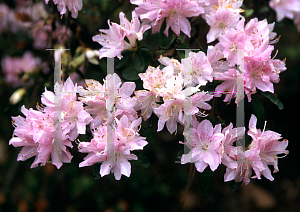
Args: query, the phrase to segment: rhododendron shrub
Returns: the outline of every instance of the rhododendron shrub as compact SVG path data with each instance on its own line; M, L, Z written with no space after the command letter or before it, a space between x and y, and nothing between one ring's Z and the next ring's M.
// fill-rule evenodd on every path
M31 17L36 23L28 33L36 50L47 47L43 41L51 39L61 50L68 41L65 37L76 37L81 45L71 54L65 52L61 54L62 62L67 67L63 71L63 81L55 83L55 92L46 87L41 96L41 105L35 109L22 107L21 111L25 117L13 117L14 135L8 143L16 147L22 147L16 160L23 161L35 156L31 169L52 162L58 169L72 160L71 149L77 146L78 152L86 154L78 167L101 165L96 167L96 171L101 177L113 173L116 180L120 180L122 176L131 177L132 161L140 161L146 157L141 152L149 146L153 145L140 131L146 122L158 132L163 131L176 135L183 128L184 141L178 141L185 151L178 154L181 164L193 163L200 176L204 172L214 172L221 164L226 166L225 181L250 183L250 178L261 179L261 175L273 182L270 166L274 173L279 172L278 159L288 154L288 141L282 138L280 134L264 128L258 130L264 120L263 105L258 95L265 96L277 105L280 110L284 107L275 94L274 83L280 82L280 73L286 70L285 59L276 59L275 45L278 41L277 34L273 32L275 23L244 16L243 1L170 0L130 0L135 9L131 13L131 19L126 18L125 11L118 12L120 24L107 20L108 29L100 29L100 34L89 37L100 50L88 48L80 38L81 27L76 27L76 35L68 28L54 19L50 26L41 18L48 14L41 5L34 10L36 15ZM22 58L5 56L2 62L5 82L14 86L29 86L34 82L23 80L24 76L40 69L45 73L49 72L40 58L26 52ZM251 110L246 113L250 116L249 126L237 126L215 115L217 99L225 95L224 101L228 104L233 100L237 106L251 103ZM298 23L299 5L294 1L272 1L269 6L276 11L278 22L285 17L293 19ZM105 60L108 73L101 84L101 79L85 79L85 84L66 76L70 73L82 75L87 72L90 64L99 65L98 69L103 69L100 63ZM194 37L198 32L193 31L193 24L198 21L207 24L206 44L208 48L192 49L183 41ZM53 1L62 16L69 10L72 18L77 18L83 6L81 1ZM0 5L0 13L8 16L8 22L14 22L14 15L6 6ZM12 31L0 20L0 32ZM111 73L109 62L114 62L115 73ZM66 22L70 21L67 14Z

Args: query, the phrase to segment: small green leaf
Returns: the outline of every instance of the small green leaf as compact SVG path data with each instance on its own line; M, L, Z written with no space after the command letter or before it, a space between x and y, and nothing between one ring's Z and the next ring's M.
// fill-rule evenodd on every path
M280 109L278 110L283 110L284 108L283 104L273 93L269 92L262 92L265 97L266 97Z
M179 151L177 155L177 157L180 161L184 152L184 149L183 149Z
M115 68L118 69L124 65L128 60L133 53L132 51L131 51L126 50L122 51L122 55L124 57L120 60L117 58L113 59L115 60Z
M209 120L212 124L214 127L216 125L216 121L215 121L214 117L210 116L209 119Z
M232 192L233 191L234 191L238 189L242 183L243 182L236 182L233 180L229 182L229 186Z
M124 79L129 80L135 80L139 79L138 73L139 74L140 72L135 68L129 68L125 69L122 73L122 77L123 75Z
M170 27L168 30L168 38L164 33L164 31L166 27L166 21L165 19L161 27L160 31L159 42L159 46L163 48L168 48L172 42L176 39L176 36L174 35L172 30L171 29Z
M140 52L138 50L135 54L134 61L135 66L138 71L142 72L144 71L145 63L144 59Z
M248 17L252 15L254 11L253 9L246 9L245 12L245 17Z
M185 51L183 50L177 50L178 49L187 49L188 47L188 45L184 43L179 43L181 44L177 45L176 52L177 52L178 56L182 59L185 58Z
M138 151L133 151L133 155L134 153L138 158L138 160L134 161L136 160L132 160L132 162L144 168L146 168L150 167L150 163L149 160L142 152Z
M145 52L150 51L150 48L147 46L141 46L140 45L139 50L143 51L147 51Z
M208 193L211 187L212 183L213 176L213 172L210 168L208 165L202 173L198 172L198 180L200 187L201 192L205 195Z
M260 127L262 127L264 122L265 114L264 106L263 105L257 94L255 94L251 96L252 100L252 109L253 113L257 118L257 125Z
M100 173L100 169L101 163L97 163L94 168L93 173L94 178L96 179L100 179L101 177Z

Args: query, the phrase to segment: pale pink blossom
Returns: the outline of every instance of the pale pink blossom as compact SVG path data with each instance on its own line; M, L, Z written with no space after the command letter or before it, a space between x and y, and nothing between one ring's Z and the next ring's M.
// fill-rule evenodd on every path
M24 146L18 156L17 160L22 161L26 160L31 157L36 156L31 168L35 168L40 164L43 166L49 161L51 156L52 162L57 168L61 167L63 162L71 162L72 156L66 147L72 147L72 145L67 136L63 134L61 136L61 140L56 140L55 132L54 117L50 114L43 111L38 111L31 109L27 110L23 105L22 111L26 118L18 117L13 117L13 123L16 128L14 134L18 137L14 137L10 140L10 144L16 147L19 146Z
M183 77L185 76L185 72L187 72L192 75L192 85L198 85L202 86L206 85L208 81L212 82L213 79L212 74L213 70L209 61L205 54L201 51L200 51L196 53L190 52L188 57L184 59L182 59L183 73Z
M232 169L237 168L238 165L236 160L235 159L237 158L231 158L229 155L233 147L233 143L238 141L238 140L243 138L245 134L245 127L241 127L233 128L233 124L231 123L221 131L224 135L223 144L222 165L223 164L227 167Z
M265 167L265 169L260 173L263 175L268 179L272 181L275 179L271 176L271 171L267 165L271 165L275 167L273 173L275 173L279 171L278 164L278 158L280 158L281 157L277 155L284 154L284 157L285 156L290 152L285 149L288 145L288 140L278 141L282 138L280 134L277 133L270 130L264 131L262 133L260 129L256 129L257 120L256 116L252 114L252 115L249 122L249 128L248 135L250 135L251 136L253 140L250 146L250 147L259 149L259 155Z
M121 26L115 23L110 24L110 20L108 20L109 30L100 29L100 35L93 36L93 41L97 42L104 47L100 49L99 58L105 57L112 58L116 56L120 59L122 58L121 52L126 49L136 48L136 40L143 40L143 33L151 27L149 25L145 25L141 26L138 17L134 10L132 13L132 21L130 22L126 19L125 14L122 12L119 13L120 22ZM125 35L129 41L129 43L124 40Z
M216 87L214 96L217 97L221 97L224 92L225 94L225 99L222 101L226 102L230 102L232 100L230 99L236 98L235 103L238 103L241 99L235 97L241 97L237 95L238 89L240 90L238 91L244 92L244 74L242 74L238 71L235 69L229 69L229 70L223 73L221 73L214 79L218 80L222 80L225 82L223 82L219 85Z
M209 26L211 26L209 31L207 35L207 43L209 43L213 41L219 37L221 35L225 35L229 28L235 28L237 24L242 17L239 13L239 10L237 13L233 8L227 7L219 7L216 11L206 15L206 21Z
M50 91L45 90L45 91L42 95L41 102L48 107L44 110L53 115L59 112L61 120L62 134L68 135L70 140L73 141L77 138L79 134L86 134L86 127L93 119L88 112L84 110L83 102L77 100L76 91L77 93L77 84L74 85L72 81L69 77L64 84L60 92L54 93ZM57 82L56 88L58 92L60 87Z
M140 73L139 76L143 82L143 88L149 90L149 91L153 91L158 95L163 96L165 92L165 87L167 79L173 76L174 74L174 69L170 66L164 67L161 71L159 67L156 68L149 66L145 73Z
M116 110L114 114L117 118L121 118L124 114L132 121L137 118L137 114L134 108L136 102L132 100L131 96L135 89L135 82L125 82L122 84L121 80L117 74L109 75L105 78L103 86L98 81L92 80L86 80L86 87L79 86L78 89L81 101L86 104L85 110L93 116L93 120L91 123L92 127L96 128L106 122L112 114L107 114L107 111L115 107Z
M166 123L167 129L171 134L177 130L177 122L184 126L184 115L199 115L197 114L204 115L200 112L199 108L206 110L210 110L211 106L205 102L210 100L214 97L204 92L199 92L188 98L185 98L184 91L181 90L182 98L177 98L165 99L163 104L158 107L153 109L155 114L159 117L158 126L158 130L156 131L161 131Z
M258 179L261 179L261 172L265 169L264 164L263 164L259 155L259 150L257 149L252 148L245 151L243 150L241 146L237 146L239 147L232 147L230 152L229 155L232 159L237 158L241 158L241 161L237 161L237 168L232 169L228 167L227 166L226 172L224 176L224 181L227 182L233 180L237 182L239 182L243 181L246 186L250 181L250 178L252 174L252 169L255 173L255 177Z
M107 126L102 126L102 125L93 132L94 138L89 142L80 142L79 147L79 151L88 154L84 159L84 161L79 164L79 167L90 166L94 164L99 162L103 162L100 168L100 173L101 177L109 174L110 172L114 174L116 180L120 180L122 175L129 177L131 172L131 165L129 160L138 160L137 156L131 153L130 151L135 150L142 150L147 143L146 138L141 136L137 133L138 127L142 121L142 117L130 123L126 116L122 116L120 120L116 119L117 127L114 131L114 146L115 156L114 154L115 161L108 161L107 148Z
M120 12L119 16L120 20L120 25L121 25L123 30L124 30L129 41L129 45L126 41L125 44L125 49L130 49L136 47L136 39L141 40L143 39L143 35L145 31L151 28L151 26L150 25L146 25L140 26L140 22L137 15L135 11L133 11L132 14L132 20L130 23L123 12Z
M197 121L193 123L193 128L190 128L184 131L184 134L186 138L186 143L179 142L185 145L191 149L188 154L183 154L181 160L181 164L194 163L196 168L198 172L203 172L205 168L209 165L211 170L214 172L221 163L222 153L223 144L222 143L224 136L221 132L221 126L220 124L213 127L210 121L206 120L201 121L203 122L197 123Z
M104 57L113 58L117 56L120 60L123 56L122 57L121 53L125 48L125 40L124 42L125 33L121 28L121 26L115 23L110 24L110 20L108 20L109 30L102 29L98 30L100 31L100 35L96 35L92 37L93 41L98 43L103 46L100 50L99 55L100 59Z
M191 17L198 16L202 13L204 13L204 9L198 5L196 1L176 0L163 0L165 1L157 0L153 0L139 1L131 0L131 3L139 6L135 10L140 16L142 20L150 20L152 28L152 33L159 32L162 24L166 17L166 28L164 31L165 35L168 36L168 30L170 27L177 36L179 36L181 30L185 34L190 37L191 26L189 21L186 17Z

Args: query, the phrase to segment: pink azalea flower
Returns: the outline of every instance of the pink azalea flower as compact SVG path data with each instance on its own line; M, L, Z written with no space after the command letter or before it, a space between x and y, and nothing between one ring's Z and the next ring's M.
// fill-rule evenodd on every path
M277 21L281 21L286 17L290 19L293 19L294 17L294 13L300 12L300 2L296 0L272 0L269 2L269 6L276 11L277 17Z
M156 100L157 102L159 97L156 97L156 93L154 91L150 91L141 90L137 91L134 91L135 95L132 100L136 103L134 107L134 108L136 111L141 110L141 112L140 116L142 116L145 122L152 114L153 112L153 109L158 107L158 105L156 102Z
M182 72L182 64L177 60L173 58L165 57L163 57L162 54L158 60L160 63L166 66L170 66L174 69L174 73L175 75Z
M189 37L190 37L191 26L189 21L188 21L187 17L196 17L200 15L202 13L204 13L204 9L200 7L199 7L197 3L193 1L179 0L165 0L167 1L162 1L161 7L161 11L159 13L157 20L158 21L163 19L166 18L166 28L164 31L165 35L168 36L168 30L170 26L171 28L176 35L179 36L180 32L181 31Z
M65 146L72 147L71 142L67 140L67 136L63 135L62 134L61 141L57 141L55 138L55 131L53 122L54 118L53 116L48 114L43 111L36 111L32 109L27 110L23 105L22 111L26 118L18 117L12 117L13 121L15 128L16 126L15 133L17 137L13 137L9 143L16 147L19 146L24 146L18 156L17 160L22 161L26 160L31 157L36 156L31 168L37 167L40 163L43 166L48 162L51 155L52 162L57 168L61 167L63 162L71 162L72 156Z
M71 13L71 15L73 18L77 18L78 14L78 10L79 11L81 10L83 5L82 4L82 0L53 0L54 4L57 5L57 8L61 15L65 14L68 8ZM48 4L49 0L45 0L45 3Z
M230 28L235 28L237 24L242 16L240 15L238 11L233 10L233 8L225 7L220 7L214 12L209 13L211 14L206 15L206 21L209 26L211 26L209 31L207 35L207 43L209 43L213 41L219 37L220 35L224 35L228 30Z
M237 161L238 165L237 168L232 169L228 167L227 166L226 172L224 176L224 181L227 182L233 180L237 182L239 182L243 181L246 186L250 181L250 178L252 174L252 170L254 171L257 179L261 179L260 174L261 176L261 172L265 169L264 164L263 164L259 155L259 150L257 149L252 148L245 151L240 146L238 147L232 147L230 152L229 157L234 158L240 158L243 160L241 161Z
M141 26L137 16L133 10L132 15L132 21L130 22L126 19L125 14L122 12L119 13L120 21L121 26L113 22L110 26L110 20L108 20L109 30L104 30L100 29L100 35L93 36L93 41L97 42L104 47L100 51L99 58L105 57L112 58L116 56L120 59L122 58L121 52L125 49L131 49L136 47L136 39L141 40L143 39L143 33L151 27L149 25L145 25ZM125 35L129 39L129 43L124 40Z
M223 135L224 133L223 145L224 143L223 149L222 165L223 164L229 168L232 169L237 168L238 165L236 160L230 157L229 155L234 147L233 148L233 143L239 139L242 139L245 134L245 127L241 127L233 128L233 124L231 122L229 125L222 130Z
M161 71L159 67L156 68L149 66L145 73L140 73L139 76L143 82L143 86L145 90L146 89L150 91L154 91L157 95L163 96L166 90L165 87L167 79L173 76L174 72L174 69L170 66L164 67Z
M103 46L100 50L99 55L100 59L104 57L113 58L116 56L120 59L124 56L121 55L122 50L126 49L125 48L125 40L124 42L125 33L121 28L121 26L115 23L110 24L110 20L108 20L109 30L100 29L100 35L96 35L92 37L93 41L98 43Z
M225 80L221 84L216 87L214 96L217 97L221 97L224 91L225 93L226 91L224 102L230 102L232 98L236 98L235 103L237 104L243 97L243 95L238 95L238 85L240 86L239 88L239 92L244 92L244 74L240 74L240 72L235 69L229 69L229 70L223 73L221 73L214 79L219 80Z
M56 96L59 94L54 94L53 92L45 90L45 91L42 95L41 102L48 107L44 110L50 113L54 116L58 111L59 109L61 114L61 122L62 132L64 135L68 135L70 140L73 141L76 139L79 134L86 134L86 127L93 119L88 112L84 110L83 102L77 100L76 91L77 93L77 84L74 85L72 81L69 77L64 84L60 92L60 96ZM56 84L56 88L58 91L60 87L58 83Z
M251 37L247 35L244 31L240 30L236 30L232 28L230 28L226 34L221 36L220 36L218 45L220 45L221 50L228 62L231 66L235 64L237 64L237 59L239 51L239 50L243 50L248 51L253 49L253 46L251 42Z
M136 155L130 153L130 151L135 150L141 150L147 143L144 137L140 137L140 136L137 132L137 128L141 123L142 119L140 118L130 123L126 116L122 116L120 120L116 119L117 127L114 132L114 141L115 157L116 161L107 161L107 127L101 126L93 132L94 138L89 142L80 142L79 147L79 151L88 154L84 159L84 161L79 164L79 167L90 166L94 164L99 162L103 162L100 168L100 174L102 177L109 174L110 172L114 173L115 179L120 180L122 174L129 177L131 172L131 165L128 160L136 160L138 159Z
M190 52L188 58L182 59L183 73L183 78L186 70L191 73L192 77L192 85L198 85L202 86L207 84L208 81L212 82L213 79L212 74L213 70L210 63L209 63L208 59L205 54L201 51L200 51L196 53Z
M223 145L222 142L224 136L221 132L221 126L220 124L213 127L210 121L204 120L198 124L193 124L193 128L190 128L184 131L184 135L186 136L186 143L179 142L185 145L191 149L188 154L183 154L181 160L181 164L191 163L195 163L195 166L198 172L203 172L205 168L209 165L211 170L215 171L221 162Z
M214 78L218 76L219 73L222 73L228 70L228 68L229 68L227 63L221 60L225 57L224 56L223 53L219 50L217 45L215 46L208 46L207 53L207 58L209 62L210 63L213 70L212 75Z
M114 115L118 118L120 118L125 115L132 121L137 118L137 113L133 108L136 104L134 100L133 102L131 96L135 89L135 82L125 82L122 84L121 80L117 74L109 74L104 81L104 83L102 86L98 81L92 80L86 80L86 87L85 89L81 86L78 87L80 98L81 101L86 104L85 110L93 116L93 120L91 123L92 128L96 128L106 122L112 114L107 114L108 109L110 111L114 106L116 110Z
M249 122L249 128L248 135L252 136L253 141L250 146L252 148L257 148L259 151L259 155L265 168L261 173L263 175L268 179L272 181L275 179L271 176L271 172L268 166L269 165L273 165L274 169L273 173L275 173L279 171L278 164L278 158L281 158L277 155L283 154L287 155L289 151L285 150L288 145L288 140L278 141L282 138L281 135L275 132L269 130L261 132L261 130L260 129L256 129L257 119L253 113Z
M187 18L188 17L198 16L202 13L204 13L204 9L198 5L196 1L176 0L167 0L163 1L159 0L151 0L141 1L131 0L131 3L138 5L136 11L140 16L142 20L147 19L151 22L152 28L152 33L159 32L159 31L164 20L166 17L166 28L164 31L165 35L168 36L168 30L171 26L171 28L178 37L181 31L190 37L191 25Z
M135 11L133 11L132 14L132 21L130 22L126 19L125 14L122 12L121 11L119 15L120 19L120 24L123 28L122 29L124 30L129 41L129 45L126 41L125 44L126 45L125 49L130 49L134 47L136 47L136 39L141 40L143 39L143 35L145 31L151 28L151 26L150 25L146 25L140 26L140 22L137 15Z

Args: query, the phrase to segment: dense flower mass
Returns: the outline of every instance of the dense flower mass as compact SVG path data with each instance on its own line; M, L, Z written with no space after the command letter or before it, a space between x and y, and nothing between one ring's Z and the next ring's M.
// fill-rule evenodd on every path
M257 120L263 118L252 114L249 122L247 134L245 127L234 127L232 123L224 127L227 120L222 120L217 111L215 97L220 97L225 94L224 102L229 102L235 98L236 105L247 96L249 103L259 90L280 108L279 101L275 94L273 83L279 83L279 74L286 70L285 60L275 59L274 45L279 39L273 31L275 23L269 24L266 19L260 20L253 18L248 21L242 16L243 0L129 0L136 8L131 14L131 21L127 19L124 12L119 12L120 25L107 20L109 29L99 29L100 33L89 39L103 46L100 50L92 50L82 33L81 23L65 17L66 26L56 19L55 15L48 12L44 3L35 3L24 1L17 1L15 11L4 4L0 4L0 33L9 38L12 33L25 33L30 42L20 42L16 38L16 50L11 51L12 57L4 54L1 64L4 84L14 88L19 87L11 97L11 103L17 104L30 86L37 84L34 91L39 89L39 85L48 86L49 81L41 83L43 77L53 79L49 72L49 67L56 66L59 61L55 54L55 65L42 61L47 57L41 53L39 57L27 50L21 58L17 47L31 45L32 49L39 51L50 46L55 48L74 47L68 40L75 37L80 46L68 53L61 53L61 60L66 59L62 66L61 76L64 80L67 73L73 74L63 83L56 82L53 92L46 89L41 96L41 104L35 109L22 107L21 111L25 117L12 117L14 133L8 144L21 148L17 161L23 161L35 156L31 168L48 163L54 164L58 169L65 163L71 162L72 156L69 150L76 144L80 153L88 153L78 167L90 166L101 162L99 173L101 177L113 173L116 180L120 180L122 175L130 178L131 170L131 160L139 160L137 150L142 150L149 143L139 134L142 122L148 122L151 128L154 123L157 133L165 128L170 134L177 133L179 123L182 127L186 141L181 143L191 150L182 154L181 164L194 163L197 172L214 171L222 164L226 166L224 181L231 181L249 183L251 178L261 179L261 175L272 181L271 165L274 173L279 172L278 159L287 155L288 140L281 141L281 135L270 130L257 129ZM103 71L103 63L98 58L117 58L122 61L116 62L115 71L122 74L122 79L115 73L106 75L102 83L93 79L85 79L85 86L78 86L80 81L74 84L70 77L75 74L85 74L89 68L99 68ZM276 12L278 22L286 17L292 19L300 31L300 2L295 0L271 0L270 5ZM198 45L198 32L192 31L192 23L200 26L206 21L209 29L205 42L211 43L207 49L185 51L185 57L177 51L189 41ZM69 10L73 18L77 18L79 12L82 8L82 0L53 0L62 16ZM151 40L148 48L144 33L151 28L153 33L162 32L158 35L159 41ZM170 28L175 33L168 39ZM246 137L248 144L239 145ZM253 101L252 109L259 104ZM81 137L86 134L93 138L85 141L89 136ZM121 55L123 50L128 50L126 54ZM95 65L90 67L88 61ZM162 29L163 23L166 27Z
M250 145L243 150L242 146L232 146L236 141L243 138L245 131L243 127L233 128L232 123L221 131L221 125L219 124L214 127L212 125L207 119L199 123L195 118L193 121L193 127L185 130L184 134L186 138L186 143L180 142L190 148L189 154L183 154L181 160L181 164L190 163L194 163L198 172L203 172L208 165L213 172L222 162L227 168L224 177L225 182L233 180L239 182L243 181L246 185L250 182L250 178L256 178L261 179L261 175L272 181L274 180L268 165L274 165L274 173L278 171L278 162L279 154L288 154L286 148L288 144L288 140L278 141L281 139L280 134L269 130L261 132L256 126L257 118L252 114L249 124L249 129L248 134L253 139ZM255 176L252 176L252 170L255 172Z
M276 34L272 32L274 25L268 24L266 20L259 21L255 18L249 21L245 26L244 23L244 19L240 20L237 25L236 29L232 28L227 31L229 32L219 37L219 42L216 46L223 54L227 61L228 67L240 66L242 61L243 63L244 70L239 70L229 69L223 73L216 75L216 79L221 80L225 80L221 85L217 87L215 96L220 96L217 89L225 89L221 91L237 93L240 90L245 89L245 94L247 95L249 103L251 100L251 95L257 93L256 89L263 91L267 91L274 93L273 83L279 83L279 74L286 69L284 61L278 60L271 57L271 54L274 48L273 43L278 42L275 38ZM227 95L224 101L229 102L232 97L236 97L236 94L234 95ZM236 98L237 103L241 98Z

